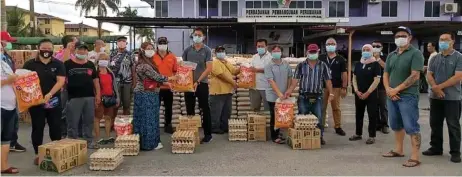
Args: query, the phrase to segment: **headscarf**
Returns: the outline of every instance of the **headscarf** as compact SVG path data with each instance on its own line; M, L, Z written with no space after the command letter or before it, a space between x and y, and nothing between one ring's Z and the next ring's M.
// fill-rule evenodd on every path
M370 56L372 57L368 59L363 58L362 57L360 61L363 65L363 69L365 66L366 65L377 61L377 60L374 56ZM362 51L361 49L362 52L365 48L369 48L371 53L372 53L373 48L372 45L368 44L366 44L362 47Z

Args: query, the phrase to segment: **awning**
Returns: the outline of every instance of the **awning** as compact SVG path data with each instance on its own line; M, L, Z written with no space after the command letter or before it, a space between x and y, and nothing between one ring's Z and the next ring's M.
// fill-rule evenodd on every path
M163 18L141 17L114 17L92 16L86 16L86 18L92 18L97 20L100 22L104 22L111 23L119 25L127 26L131 26L136 28L157 27L162 27L173 26L171 27L186 26L190 27L193 26L227 26L239 24L237 18Z
M12 44L25 45L37 45L41 39L49 39L56 45L62 44L61 41L62 37L14 37L18 40ZM81 36L83 37L79 37L79 40L83 42L88 44L92 44L97 40L100 38L93 36ZM116 42L118 37L121 37L121 35L115 35L113 36L103 36L102 35L101 40L108 43L112 42Z

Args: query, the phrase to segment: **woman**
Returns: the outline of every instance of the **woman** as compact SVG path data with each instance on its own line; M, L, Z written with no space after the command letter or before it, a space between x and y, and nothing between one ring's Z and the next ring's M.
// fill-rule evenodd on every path
M100 53L98 58L97 65L99 66L97 70L100 80L99 78L102 99L101 103L96 107L95 112L94 128L95 134L95 139L99 141L96 142L101 145L101 144L114 143L115 139L110 136L113 119L115 119L114 110L118 107L120 102L120 98L118 90L118 86L115 78L115 74L108 68L109 62L109 55L105 53ZM100 139L100 121L103 117L105 121L105 129L106 139Z
M372 55L373 47L369 44L365 44L362 49L362 57L360 62L356 63L354 71L353 81L353 85L355 93L356 124L356 134L349 138L350 141L362 140L362 136L364 113L367 106L368 117L369 115L369 123L368 127L369 137L365 144L374 144L376 135L376 124L378 117L378 106L377 108L378 94L376 88L380 82L381 74L381 67L377 61Z
M220 46L215 48L216 55L216 59L214 59L212 63L213 65L209 83L210 95L210 100L212 123L212 133L222 134L228 131L228 119L230 119L232 106L232 95L234 90L237 86L235 80L232 78L239 73L239 69L235 67L229 63L225 60L226 55L224 47Z
M167 81L171 80L171 79L161 75L158 70L157 66L152 63L151 56L152 58L153 45L148 42L144 42L141 46L136 67L136 85L134 91L134 111L133 115L134 119L134 133L140 135L140 146L141 150L161 149L163 147L160 141L159 120L159 112L160 108L159 97L159 86L163 83L164 85L171 86Z
M272 59L270 63L265 67L264 72L266 78L267 78L270 85L270 88L265 92L267 101L270 108L270 117L271 115L270 125L271 137L273 142L279 144L285 144L284 140L280 134L279 129L274 129L275 121L275 103L277 99L283 100L287 98L284 94L287 90L289 86L289 82L292 75L292 70L290 66L287 62L282 61L282 48L277 45L273 46L271 51Z

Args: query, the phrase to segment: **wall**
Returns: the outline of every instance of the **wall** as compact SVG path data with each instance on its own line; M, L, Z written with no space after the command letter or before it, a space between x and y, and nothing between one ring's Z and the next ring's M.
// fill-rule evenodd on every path
M97 29L87 29L87 32L82 32L82 35L85 36L98 36ZM79 36L80 33L78 32L65 32L66 35L72 35ZM109 36L110 34L110 32L106 31L103 30L102 36Z
M51 21L52 28L51 31L52 35L57 36L63 36L65 33L65 28L64 21L62 20L54 19L52 20Z

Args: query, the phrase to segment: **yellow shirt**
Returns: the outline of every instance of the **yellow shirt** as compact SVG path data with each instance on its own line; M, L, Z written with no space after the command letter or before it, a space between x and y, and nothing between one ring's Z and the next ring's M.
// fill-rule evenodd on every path
M218 59L214 59L212 63L213 64L212 71L209 78L210 78L209 83L209 89L210 95L228 94L233 93L233 85L229 83L225 80L222 78L225 77L233 80L233 76L239 73L239 69L238 69L231 64L227 62L222 61Z

